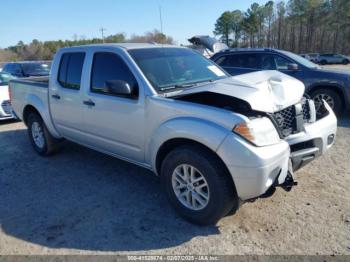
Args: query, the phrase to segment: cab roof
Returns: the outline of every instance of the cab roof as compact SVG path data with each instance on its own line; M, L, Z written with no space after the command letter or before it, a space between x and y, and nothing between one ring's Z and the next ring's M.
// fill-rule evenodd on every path
M156 48L162 48L167 47L165 48L177 47L181 48L178 46L166 44L150 43L108 43L104 44L92 44L88 45L76 46L75 47L83 48L96 47L113 47L122 48L128 50L137 49Z

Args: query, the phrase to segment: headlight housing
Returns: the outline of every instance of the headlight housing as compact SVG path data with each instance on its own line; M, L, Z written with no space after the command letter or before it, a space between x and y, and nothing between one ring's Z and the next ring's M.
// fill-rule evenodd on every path
M258 118L251 120L248 122L243 122L237 125L233 128L233 132L239 135L247 140L257 146L266 146L276 144L280 142L280 138L278 133L275 127L271 121L266 117Z

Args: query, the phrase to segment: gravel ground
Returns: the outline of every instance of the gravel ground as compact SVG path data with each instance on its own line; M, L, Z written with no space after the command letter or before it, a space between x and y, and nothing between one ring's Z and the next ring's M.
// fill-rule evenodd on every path
M334 64L336 65L325 65L321 67L332 69L337 69L350 71L350 64L348 65Z
M245 203L236 214L222 219L217 226L205 227L194 226L181 219L170 207L161 191L158 179L148 172L138 167L68 142L60 153L50 158L43 158L34 153L29 143L24 125L19 122L6 122L0 124L0 254L124 254L128 253L157 254L320 254L328 255L337 254L350 254L350 113L339 122L338 136L335 146L326 154L296 174L299 185L288 193L279 188L271 198L260 199L253 203Z

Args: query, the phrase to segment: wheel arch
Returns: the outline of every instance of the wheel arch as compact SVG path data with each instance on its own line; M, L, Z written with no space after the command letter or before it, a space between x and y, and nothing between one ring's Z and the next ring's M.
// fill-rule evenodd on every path
M190 117L180 117L171 119L164 122L153 131L148 142L145 147L145 161L157 175L158 173L156 161L159 150L167 141L184 141L184 140L196 142L205 146L214 152L217 150L222 142L230 132L229 130L215 123L202 119Z
M212 155L213 159L214 158L222 165L234 188L236 191L236 189L233 177L230 174L229 170L224 162L217 153L210 148L203 144L197 141L191 139L183 138L173 138L163 143L159 149L157 153L156 160L156 167L157 173L160 177L160 172L161 166L164 160L168 153L177 148L183 146L188 145L199 148L207 152Z
M50 113L45 110L39 103L38 106L33 105L33 103L28 103L28 104L24 106L22 114L23 123L24 121L25 125L29 124L27 123L28 117L30 113L35 113L39 116L40 116L50 133L53 137L58 139L62 138L55 129L51 120ZM43 111L41 110L44 110L44 113L42 113Z
M23 121L27 127L28 125L28 117L30 113L35 113L40 117L42 118L40 119L43 119L40 113L33 105L29 104L25 106L23 110Z

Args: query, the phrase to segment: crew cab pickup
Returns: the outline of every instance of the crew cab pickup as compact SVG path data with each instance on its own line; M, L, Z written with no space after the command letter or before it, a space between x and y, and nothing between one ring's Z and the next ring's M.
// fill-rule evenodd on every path
M272 193L278 185L289 191L294 184L293 172L323 153L332 146L336 135L337 119L325 101L320 112L316 112L313 101L303 97L304 85L298 80L277 71L263 71L232 77L214 63L191 49L164 45L140 44L110 44L63 48L55 55L49 79L44 77L15 80L10 82L11 102L16 114L28 127L29 138L35 150L41 155L46 156L55 152L64 138L149 169L159 176L170 202L181 215L193 223L212 224L239 207L239 203Z

